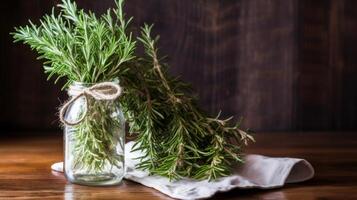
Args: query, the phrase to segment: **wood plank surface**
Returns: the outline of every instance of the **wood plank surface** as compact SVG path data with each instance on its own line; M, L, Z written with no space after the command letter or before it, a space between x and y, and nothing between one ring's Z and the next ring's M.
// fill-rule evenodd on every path
M280 189L266 190L255 189L243 190L236 189L230 192L217 194L213 199L320 199L357 199L357 134L340 132L331 133L323 132L316 133L293 132L289 133L260 133L255 135L258 142L248 147L248 153L256 153L271 156L285 156L305 158L315 167L316 175L311 181L295 184L290 184ZM49 133L49 137L15 138L1 138L0 143L0 199L63 199L67 200L74 199L143 199L147 200L156 199L170 199L170 198L150 188L145 187L130 181L124 181L120 186L106 187L89 187L70 184L65 179L61 173L52 172L49 167L53 163L62 160L62 139L59 133Z

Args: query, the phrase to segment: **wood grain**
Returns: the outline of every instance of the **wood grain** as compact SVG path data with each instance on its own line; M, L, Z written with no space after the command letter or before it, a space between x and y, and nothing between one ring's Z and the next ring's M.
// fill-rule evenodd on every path
M154 32L161 35L160 49L162 53L169 56L167 61L171 66L170 72L192 84L200 98L200 103L209 113L214 114L222 110L224 116L245 117L244 127L259 131L296 130L356 130L357 126L357 39L356 31L357 23L356 0L230 0L127 0L125 10L128 16L134 16L133 27L138 27L144 23L155 23ZM51 7L60 2L59 0L12 0L3 2L1 16L0 58L1 62L0 75L0 105L2 109L0 117L0 130L37 130L44 131L58 129L57 108L67 98L64 92L60 91L60 84L54 86L51 82L47 82L39 61L35 61L36 55L29 48L19 44L13 44L9 32L13 31L13 27L26 24L28 18L36 22L44 14L50 12ZM109 7L115 6L113 0L90 1L86 0L76 0L81 8L92 10L99 14L104 12Z
M317 175L312 180L297 184L289 184L282 188L270 190L241 190L237 189L226 193L217 194L213 199L295 199L356 199L357 181L357 134L353 132L348 133L342 132L335 133L327 132L283 132L278 133L260 133L255 136L258 142L247 149L248 153L254 153L272 156L286 156L304 158L311 162L315 169ZM147 200L156 199L170 199L170 198L150 188L145 187L130 181L124 181L122 185L111 187L89 187L70 184L65 179L61 173L52 172L50 168L51 164L62 160L62 139L59 133L48 133L49 137L15 138L1 138L0 143L0 199L64 199L68 200L75 199L143 199Z
M304 130L319 130L323 129L334 130L355 130L357 123L357 107L350 102L357 102L357 93L355 87L357 84L357 59L355 55L357 53L355 32L357 26L356 1L338 0L318 0L314 1L305 0L300 1L299 22L299 59L296 71L298 78L296 85L297 90L296 103L297 128Z

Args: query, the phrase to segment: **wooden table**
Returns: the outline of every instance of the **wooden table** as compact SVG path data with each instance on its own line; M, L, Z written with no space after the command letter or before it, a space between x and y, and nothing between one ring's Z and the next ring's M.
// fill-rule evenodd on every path
M248 147L248 153L257 153L272 156L287 156L305 158L310 161L315 168L316 172L315 178L309 181L297 184L290 184L281 189L265 190L256 189L244 190L237 189L230 192L217 194L214 198L219 199L340 199L357 199L357 133L345 133L341 132L329 133L318 133L302 132L300 133L260 133L255 135L257 143ZM62 160L62 139L59 133L49 133L47 137L29 137L3 138L0 142L0 199L98 199L171 199L153 189L145 187L130 181L124 181L121 185L113 187L89 187L70 184L65 179L62 174L53 172L49 169L52 163Z

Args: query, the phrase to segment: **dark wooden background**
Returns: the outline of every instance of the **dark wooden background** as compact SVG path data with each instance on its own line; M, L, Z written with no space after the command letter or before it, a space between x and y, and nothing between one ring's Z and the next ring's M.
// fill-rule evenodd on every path
M130 16L134 16L133 28L145 23L156 23L155 32L161 35L161 52L168 55L172 73L191 83L201 98L200 103L207 111L213 114L222 109L225 116L245 117L244 126L259 131L300 130L356 130L357 126L357 1L352 0L201 0L127 0L125 11ZM12 0L1 2L0 25L1 30L0 109L0 126L1 132L12 130L23 131L31 130L44 131L57 129L59 123L56 116L57 108L66 98L65 92L60 92L60 85L54 86L51 82L47 82L39 61L35 61L36 55L29 48L19 44L13 44L9 32L13 31L13 27L26 24L28 18L35 21L60 1L56 0ZM91 1L87 0L78 0L78 6L101 13L107 8L114 5L112 0Z

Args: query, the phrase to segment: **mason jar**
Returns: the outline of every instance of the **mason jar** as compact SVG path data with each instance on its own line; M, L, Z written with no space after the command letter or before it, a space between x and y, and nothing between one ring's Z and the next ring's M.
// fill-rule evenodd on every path
M125 129L125 120L118 99L112 100L99 100L95 99L89 95L82 95L74 101L67 109L64 115L65 120L71 122L82 118L81 122L76 125L64 125L64 170L66 178L71 182L77 184L97 186L111 185L120 184L125 172L124 159ZM73 98L78 95L77 91L81 91L92 86L93 84L74 83L67 92Z

